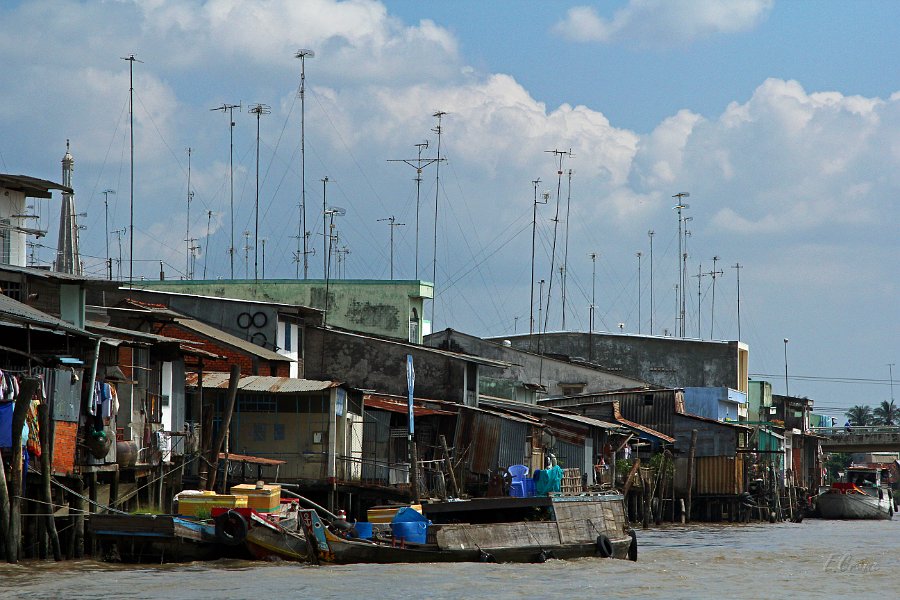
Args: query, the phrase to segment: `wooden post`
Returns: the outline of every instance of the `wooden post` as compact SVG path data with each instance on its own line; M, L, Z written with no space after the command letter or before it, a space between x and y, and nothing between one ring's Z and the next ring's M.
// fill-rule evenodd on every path
M441 445L444 457L445 465L450 477L451 487L454 497L460 498L460 493L449 450L445 437L442 433L439 437L439 441Z
M686 520L686 515L685 502L683 497L681 500L680 498L680 505L681 513L680 518L681 524L685 524Z
M691 437L688 460L687 489L687 498L686 507L687 513L684 517L688 523L691 519L693 486L694 482L695 466L695 458L698 433L698 429L693 429L691 433Z
M70 500L75 509L74 522L74 531L72 537L72 556L76 559L80 559L84 557L84 549L85 515L86 503L84 499L84 479L80 476L74 479L74 483L72 487L74 493Z
M651 483L649 474L651 470L647 469L646 473L641 472L642 486L643 512L642 525L644 529L648 529L652 516L652 502Z
M409 442L410 448L410 470L409 474L410 480L411 502L414 503L418 502L419 498L418 473L418 460L416 443L414 440Z
M88 514L92 514L97 512L98 484L96 471L89 472L88 481L88 496L90 501L87 508ZM94 557L97 553L97 541L94 535L90 534L87 538L89 542L89 555Z
M119 486L120 472L116 464L116 470L112 472L112 477L110 485L109 498L108 506L111 508L115 508L119 494Z
M230 427L230 423L233 412L239 383L241 375L239 365L232 363L230 373L229 386L226 397L222 425L211 450L209 456L209 462L211 469L206 486L207 490L214 490L217 476L218 455L221 450L226 434Z
M45 403L41 403L38 407L40 438L42 450L41 459L41 467L42 495L46 512L46 530L49 536L54 560L61 561L62 557L59 539L55 524L54 511L52 502L51 479L51 442L49 434L49 406Z
M12 436L12 449L10 479L10 497L9 526L7 530L7 562L14 564L18 562L21 539L21 497L23 493L22 477L23 457L21 433L25 422L27 411L30 406L32 397L38 388L38 379L31 377L24 377L20 383L20 393L13 412L11 428Z
M8 529L10 520L9 515L10 506L5 471L2 459L2 453L0 453L0 560L6 560L7 556L6 551L6 544L8 536Z

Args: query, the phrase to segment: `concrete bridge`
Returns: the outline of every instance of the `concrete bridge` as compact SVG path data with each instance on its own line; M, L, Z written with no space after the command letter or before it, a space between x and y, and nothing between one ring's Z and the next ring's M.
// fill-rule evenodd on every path
M863 427L846 427L812 428L812 432L825 437L822 441L822 451L829 452L856 453L861 452L900 452L900 426L867 426Z

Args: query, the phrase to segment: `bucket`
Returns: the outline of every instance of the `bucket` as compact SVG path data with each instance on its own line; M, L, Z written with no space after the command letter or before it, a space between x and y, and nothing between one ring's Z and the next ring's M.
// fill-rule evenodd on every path
M356 537L363 539L372 539L373 530L372 523L360 521L355 524L354 528L356 532Z
M391 524L392 533L395 539L407 542L422 544L426 543L427 529L427 522L395 522Z

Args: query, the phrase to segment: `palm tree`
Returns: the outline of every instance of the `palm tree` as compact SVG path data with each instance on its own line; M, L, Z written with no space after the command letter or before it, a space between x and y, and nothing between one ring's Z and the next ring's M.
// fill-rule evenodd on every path
M865 426L870 425L873 420L873 414L870 406L855 405L845 412L845 416L849 419L851 426Z
M896 425L900 419L900 409L894 403L892 399L890 402L886 401L882 401L880 405L873 410L874 418L878 420L880 425L891 426Z

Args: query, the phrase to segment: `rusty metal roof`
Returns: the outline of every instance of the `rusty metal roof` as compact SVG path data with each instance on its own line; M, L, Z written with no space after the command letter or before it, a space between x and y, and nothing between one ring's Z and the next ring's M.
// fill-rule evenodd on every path
M386 395L366 394L363 397L364 407L385 410L393 412L408 414L408 405L406 401L402 401ZM449 416L456 416L454 412L437 409L431 409L414 405L414 416L442 415Z
M283 394L321 391L340 386L340 382L311 380L286 377L266 376L242 376L237 387L240 391L263 392ZM230 374L222 372L203 372L203 389L228 389ZM189 371L186 375L186 385L190 387L196 387L198 382L198 373Z

